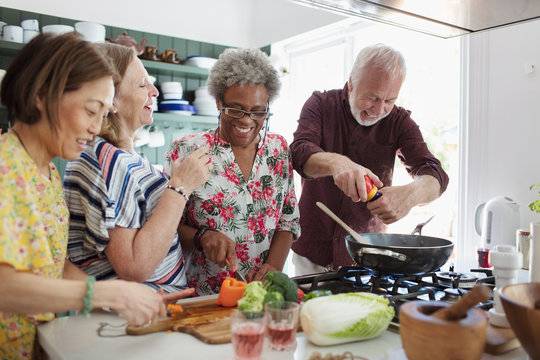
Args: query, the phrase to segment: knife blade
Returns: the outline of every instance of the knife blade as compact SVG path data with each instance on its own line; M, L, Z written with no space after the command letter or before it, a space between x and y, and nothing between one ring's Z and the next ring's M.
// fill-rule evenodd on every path
M241 281L248 283L247 282L247 281L243 274L242 274L236 269L234 272L235 279ZM226 258L226 263L227 267L231 268L231 266L228 258Z
M242 281L246 283L247 283L247 281L245 277L244 277L237 269L234 273L236 280Z

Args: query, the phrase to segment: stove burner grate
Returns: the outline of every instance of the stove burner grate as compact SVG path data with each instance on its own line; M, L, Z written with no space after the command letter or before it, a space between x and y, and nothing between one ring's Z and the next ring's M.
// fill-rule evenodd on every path
M470 273L465 273L450 271L445 272L440 272L436 273L437 278L439 279L440 283L449 286L453 288L472 288L476 283L478 279L474 274Z
M370 292L383 296L389 300L390 305L394 307L396 316L392 322L398 323L399 306L408 301L420 300L441 301L452 303L468 292L477 282L489 282L490 273L486 273L487 278L478 279L473 273L460 273L452 271L428 273L416 275L390 274L382 274L367 268L350 266L341 268L337 271L302 276L293 278L305 293L315 290L330 290L333 294L353 292ZM478 305L482 310L487 310L493 307L493 301L489 301ZM476 272L473 268L472 272Z

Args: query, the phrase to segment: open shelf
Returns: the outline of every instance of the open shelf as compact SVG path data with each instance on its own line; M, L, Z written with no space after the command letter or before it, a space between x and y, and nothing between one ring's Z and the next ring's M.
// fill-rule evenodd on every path
M2 40L0 40L0 55L3 56L13 56L26 44L14 42Z
M142 63L149 73L153 74L164 75L176 75L181 74L193 77L200 78L206 78L209 74L209 70L205 68L170 63L155 61L141 59Z
M211 124L209 125L217 124L217 116L211 116L191 115L191 116L172 113L164 113L154 112L153 117L155 121L168 121L185 122L203 124Z

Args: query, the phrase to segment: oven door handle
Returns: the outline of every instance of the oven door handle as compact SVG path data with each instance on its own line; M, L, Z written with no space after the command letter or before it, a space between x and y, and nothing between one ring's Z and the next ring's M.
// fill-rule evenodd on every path
M403 262L407 260L407 256L403 254L386 249L375 248L371 247L363 247L357 250L359 256L361 256L365 254L376 255L391 257L398 260Z

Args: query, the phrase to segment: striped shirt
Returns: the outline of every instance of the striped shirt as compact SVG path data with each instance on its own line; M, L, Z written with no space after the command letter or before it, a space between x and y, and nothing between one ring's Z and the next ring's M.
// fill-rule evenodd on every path
M115 147L98 136L93 143L86 146L79 159L68 162L64 179L64 188L70 213L70 223L68 247L68 255L71 261L84 271L100 280L116 278L116 274L104 251L109 242L108 230L117 227L140 229L149 219L157 205L167 184L167 178L150 164L146 159L135 153L126 152ZM161 287L166 292L176 291L187 286L183 254L177 234L166 256L150 278L144 283L156 289Z

